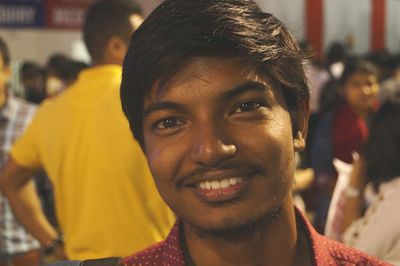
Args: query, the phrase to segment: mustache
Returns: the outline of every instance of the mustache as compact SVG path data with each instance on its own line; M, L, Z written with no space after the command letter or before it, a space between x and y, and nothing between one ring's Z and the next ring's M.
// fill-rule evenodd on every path
M224 161L215 166L202 166L198 167L187 174L183 174L176 177L176 184L178 187L183 185L186 181L194 179L208 174L213 172L220 171L237 171L244 175L264 174L266 171L265 167L259 164L252 163L240 161Z

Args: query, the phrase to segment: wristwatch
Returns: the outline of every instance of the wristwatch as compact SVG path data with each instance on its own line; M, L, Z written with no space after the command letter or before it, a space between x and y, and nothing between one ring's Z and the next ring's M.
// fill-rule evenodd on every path
M43 253L46 255L50 255L53 254L57 247L58 246L60 246L64 244L64 239L63 235L59 235L56 239L53 240L48 242L44 245L44 249Z

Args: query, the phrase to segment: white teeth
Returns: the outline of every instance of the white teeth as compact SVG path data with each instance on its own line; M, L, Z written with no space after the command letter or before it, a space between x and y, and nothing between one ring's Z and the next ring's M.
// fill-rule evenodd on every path
M243 178L239 177L237 178L229 178L218 181L219 180L208 181L204 181L197 184L197 187L203 189L211 190L212 189L224 189L237 184L243 181Z
M221 188L228 188L230 185L230 181L227 179L223 179L225 180L221 180L220 183Z
M220 189L221 188L220 183L219 181L212 181L211 184L211 188L214 189Z

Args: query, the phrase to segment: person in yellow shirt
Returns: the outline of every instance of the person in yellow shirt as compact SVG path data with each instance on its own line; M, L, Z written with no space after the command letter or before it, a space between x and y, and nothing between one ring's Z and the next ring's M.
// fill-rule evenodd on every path
M45 252L54 254L57 258L83 259L116 256L126 256L134 250L139 250L164 238L174 222L170 211L158 194L149 171L146 160L138 143L132 140L128 122L122 112L119 94L123 61L131 34L141 22L140 10L131 0L100 0L91 6L86 14L83 32L85 42L93 61L93 66L81 72L76 82L55 98L46 101L38 110L26 132L11 150L11 157L0 173L0 186L8 198L15 214L27 229L42 245ZM56 206L56 213L64 239L64 241L45 218L31 184L33 173L44 168L53 183Z

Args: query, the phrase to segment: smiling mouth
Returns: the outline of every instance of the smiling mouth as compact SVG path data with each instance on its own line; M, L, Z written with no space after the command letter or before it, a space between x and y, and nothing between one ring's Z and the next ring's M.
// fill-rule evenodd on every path
M240 199L245 192L249 184L251 177L232 177L219 180L201 181L196 184L196 185L191 187L194 192L203 202L212 204L225 203L233 201Z
M206 181L199 182L196 186L197 188L207 190L216 190L225 189L240 183L243 182L244 179L241 177L235 177L231 178L228 178L220 180Z

